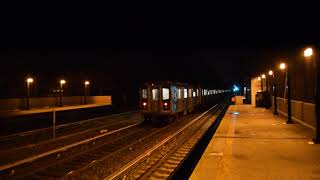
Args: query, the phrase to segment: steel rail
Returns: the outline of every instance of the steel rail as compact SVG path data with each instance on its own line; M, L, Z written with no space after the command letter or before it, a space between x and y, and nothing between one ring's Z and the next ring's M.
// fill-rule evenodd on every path
M2 171L19 165L37 160L38 159L55 153L66 150L73 147L84 144L102 137L122 131L129 128L137 126L142 123L139 122L116 130L108 132L82 141L71 144L58 148L52 150L39 154L23 159L12 163L10 163L0 166L0 171Z
M129 111L127 112L116 114L100 117L94 118L89 119L75 122L62 124L61 125L57 125L56 128L57 129L74 125L80 125L86 123L88 123L92 121L98 121L98 120L111 118L119 116L123 116L123 115L137 112L139 111ZM40 131L52 130L52 127L48 127L44 128L33 130L17 133L4 136L0 136L0 141L2 141L6 139L11 138L13 136L24 136L39 132Z
M160 147L164 145L164 144L168 142L179 134L186 129L196 122L210 111L218 106L218 104L216 104L208 110L200 115L196 118L190 122L182 128L173 134L169 136L160 142L158 144L147 150L142 154L122 167L122 168L105 178L104 178L105 180L110 179L115 179L133 166L140 161L148 156Z

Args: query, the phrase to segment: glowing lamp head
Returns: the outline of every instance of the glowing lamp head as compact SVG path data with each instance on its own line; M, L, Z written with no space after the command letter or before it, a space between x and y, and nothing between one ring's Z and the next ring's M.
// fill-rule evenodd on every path
M167 106L169 104L166 102L165 101L164 106Z
M143 102L143 106L146 106L148 104L145 102Z
M265 73L264 75L263 73L261 77L263 78L261 79L263 79L267 78L266 77Z
M33 78L27 78L27 83L33 83L34 79L33 81Z
M60 81L61 86L62 85L66 83L67 82L63 79L61 80Z
M270 69L268 73L271 77L273 75L273 71L271 70Z
M313 49L311 48L306 48L304 51L304 57L309 57L313 55Z
M279 67L281 70L287 69L286 68L286 64L285 63L281 63Z
M261 77L258 77L258 81L261 81Z
M89 81L85 81L85 83L84 83L86 86L91 84L90 83Z

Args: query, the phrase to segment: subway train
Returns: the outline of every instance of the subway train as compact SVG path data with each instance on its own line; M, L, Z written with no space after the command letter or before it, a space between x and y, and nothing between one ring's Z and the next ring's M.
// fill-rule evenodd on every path
M175 120L178 116L178 115L190 113L199 108L213 101L217 96L219 94L227 92L227 90L219 90L205 89L198 86L194 86L186 83L163 81L159 82L150 82L143 84L140 90L140 111L144 118L146 122L150 121L154 118L159 118L171 121Z

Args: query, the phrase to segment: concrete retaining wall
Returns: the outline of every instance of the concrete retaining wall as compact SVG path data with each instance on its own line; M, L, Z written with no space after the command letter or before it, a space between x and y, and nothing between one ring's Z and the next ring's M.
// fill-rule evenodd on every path
M302 121L302 122L314 127L316 126L315 109L315 104L303 102L301 101L292 100L291 102L292 112L292 116L294 120ZM287 103L286 99L282 98L277 98L277 110L283 115L287 116ZM273 96L272 98L272 109L274 108L273 105L274 107Z
M58 106L60 101L59 97L32 97L34 98L30 98L30 108L36 108L51 107ZM25 109L26 105L26 99L24 98L12 98L8 99L0 99L0 110L8 110ZM110 104L111 106L111 96L87 96L87 104ZM63 105L69 106L72 105L77 105L84 104L84 97L82 96L71 96L69 97L63 97Z

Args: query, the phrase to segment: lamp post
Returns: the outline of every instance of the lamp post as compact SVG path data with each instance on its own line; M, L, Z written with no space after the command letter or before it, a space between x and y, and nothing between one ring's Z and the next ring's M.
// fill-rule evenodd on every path
M277 108L277 92L276 81L274 72L271 70L270 69L268 73L270 77L271 76L272 76L273 82L273 88L274 104L274 110L273 114L276 115L278 115Z
M62 99L63 95L63 91L62 93L63 89L63 85L67 82L63 79L61 80L60 81L60 107L64 106L63 105Z
M33 78L29 77L29 79L28 77L26 81L27 83L27 96L26 105L26 109L29 110L30 108L30 84L33 83L34 79L33 81Z
M262 74L261 79L262 77L262 82L261 80L262 86L262 92L263 90L263 86L264 88L263 84L263 80L267 81L266 80L266 75L264 74ZM267 82L266 85L267 87Z
M293 123L291 115L291 95L290 80L291 82L290 78L289 69L285 63L281 63L279 67L282 70L286 70L286 76L287 82L286 86L287 90L287 110L288 118L286 123L289 124Z
M261 89L261 93L263 90L263 86L261 77L258 77L258 81L260 81Z
M312 59L313 61L313 65L315 69L315 85L314 92L315 105L316 129L316 136L314 140L314 141L316 144L320 144L320 113L319 105L320 101L319 91L320 87L320 83L318 83L319 73L319 65L320 67L319 61L316 57L317 53L316 55L313 51L313 48L309 47L304 50L304 57L307 59Z
M87 80L86 82L85 80L84 87L84 104L87 104L87 86L91 85L89 84L91 83Z

